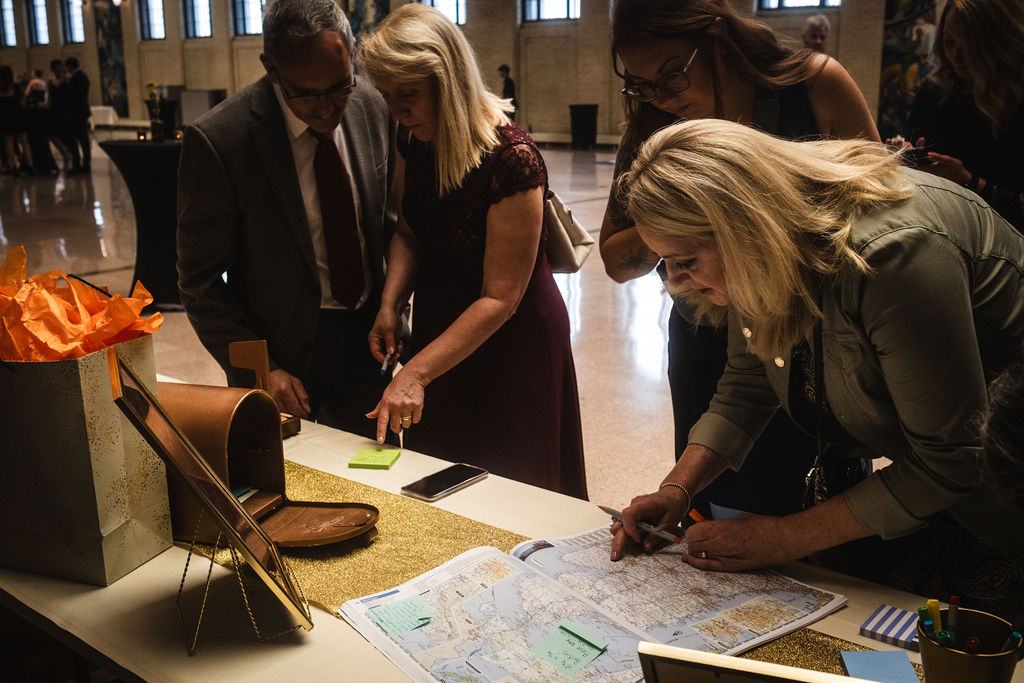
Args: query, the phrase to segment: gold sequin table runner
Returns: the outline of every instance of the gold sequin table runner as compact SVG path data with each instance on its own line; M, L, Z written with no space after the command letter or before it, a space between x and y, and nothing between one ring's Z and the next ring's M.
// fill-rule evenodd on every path
M285 460L286 488L289 499L297 501L358 502L374 505L380 512L377 537L368 544L356 539L318 548L281 548L281 554L286 557L308 600L337 618L336 609L347 600L391 589L475 547L490 545L507 552L526 537L412 499ZM870 648L804 628L744 653L742 657L830 673L844 674L839 653L843 650L866 650ZM215 560L221 564L230 564L230 553L223 549ZM915 665L921 677L921 665Z

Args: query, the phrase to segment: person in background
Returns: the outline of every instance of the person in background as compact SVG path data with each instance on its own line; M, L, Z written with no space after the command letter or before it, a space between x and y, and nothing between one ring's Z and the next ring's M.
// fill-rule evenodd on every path
M831 27L828 18L823 14L816 14L808 17L805 21L801 38L805 48L818 52L825 52L826 42L830 32Z
M793 51L781 46L767 25L739 15L728 0L617 0L613 12L612 45L618 75L622 78L626 123L618 151L614 174L616 178L627 170L640 144L657 129L678 119L719 118L750 124L768 132L792 139L823 137L879 139L863 95L843 67L828 56L807 50ZM719 478L694 503L707 515L714 503L717 515L735 514L736 510L769 514L784 514L802 509L805 476L814 457L814 442L781 413L764 433L740 471ZM675 454L686 448L688 432L706 409L726 362L726 328L701 322L687 302L677 299L669 317L669 378L675 422ZM619 283L641 277L657 267L664 278L664 263L642 241L618 196L612 191L601 228L600 251L607 274ZM832 473L837 478L855 478L865 475L850 461L847 471ZM781 464L773 457L783 450L794 455Z
M344 13L333 0L278 0L268 6L263 23L263 76L185 128L178 177L178 272L182 303L201 341L225 371L231 386L252 386L252 376L230 364L228 346L232 341L266 339L269 354L271 394L282 411L372 438L377 429L363 416L390 380L366 348L366 340L377 313L384 279L384 260L395 222L395 210L389 194L394 129L383 101L372 87L354 74L351 56L355 39Z
M1024 68L1024 0L947 0L940 15L932 58L937 66L917 91L909 119L908 143L927 151L927 157L917 167L962 185L977 193L1020 230L1024 229Z
M76 57L67 57L64 61L68 71L68 96L65 115L66 127L65 131L66 135L65 142L70 151L72 159L71 173L91 173L91 145L90 128L91 108L89 102L89 91L90 83L86 74L80 68Z
M27 136L35 169L42 173L55 173L59 170L53 158L49 143L50 131L50 121L49 94L47 84L43 77L43 71L38 69L33 72L33 77L28 83L25 96L25 116Z
M980 447L971 422L987 403L987 382L1018 355L1024 330L1024 237L970 192L950 181L904 167L882 144L859 141L791 142L734 123L707 119L676 124L651 136L619 184L642 239L668 264L669 289L690 299L701 313L715 319L729 317L729 361L709 408L690 432L690 443L657 492L634 498L615 531L612 559L620 558L629 541L642 541L638 520L667 527L684 520L694 494L729 467L736 469L780 405L806 430L819 435L818 455L809 478L813 505L785 516L754 515L695 524L686 530L687 562L700 569L731 571L764 567L810 556L833 569L924 595L960 594L963 604L1017 619L1024 610L1024 513L999 504L980 480L975 459ZM891 464L846 488L836 486L823 475L829 461L863 457L891 459ZM774 459L783 462L791 454L780 450Z
M510 68L507 64L503 64L498 67L498 71L502 81L502 98L510 100L513 110L508 113L508 117L514 121L518 107L516 96L516 87L515 82L510 76Z
M437 457L468 462L496 474L586 499L579 403L566 308L545 255L543 213L547 176L543 159L529 136L507 117L512 105L486 89L469 43L458 28L440 12L423 4L399 6L361 43L357 59L361 72L370 76L400 126L395 192L400 201L399 227L391 244L389 266L381 308L368 342L379 363L399 353L399 315L415 291L412 335L403 365L368 416L377 420L378 441L390 430L403 431L403 446Z
M989 385L989 402L980 422L980 441L981 449L979 460L983 480L1004 499L1016 506L1018 510L1024 511L1024 354Z
M69 171L73 165L72 156L67 144L68 135L67 116L69 89L67 69L62 60L54 58L49 64L52 76L48 83L49 92L48 97L50 111L48 132L52 143L56 146L62 156L61 171Z
M7 65L0 65L0 134L2 134L7 166L3 172L13 175L19 175L23 172L33 174L33 160L27 134L25 112L23 108L24 92L17 86L12 68Z

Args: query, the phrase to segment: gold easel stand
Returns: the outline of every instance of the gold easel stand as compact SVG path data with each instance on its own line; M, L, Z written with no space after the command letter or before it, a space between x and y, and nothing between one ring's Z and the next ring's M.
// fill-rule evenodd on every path
M212 571L222 534L218 533L211 552L209 565L198 616L193 631L187 626L182 610L182 598L184 586L197 536L203 516L201 509L193 536L188 549L188 553L175 604L178 620L189 656L193 656L197 648L197 643L212 578ZM264 635L257 623L254 613L249 601L246 580L242 574L241 567L242 563L235 548L229 542L227 547L231 555L233 569L238 580L244 605L257 640L263 642L271 640L300 628L301 624L296 624L271 635ZM307 613L309 609L308 601L300 584L288 564L281 565L298 587Z

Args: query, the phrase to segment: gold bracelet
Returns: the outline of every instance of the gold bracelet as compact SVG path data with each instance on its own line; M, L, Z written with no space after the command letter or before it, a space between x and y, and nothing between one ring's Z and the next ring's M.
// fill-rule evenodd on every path
M676 487L685 493L687 497L687 506L683 513L684 516L691 510L692 496L686 487L681 484L674 482L664 482L659 486L659 491L666 487Z

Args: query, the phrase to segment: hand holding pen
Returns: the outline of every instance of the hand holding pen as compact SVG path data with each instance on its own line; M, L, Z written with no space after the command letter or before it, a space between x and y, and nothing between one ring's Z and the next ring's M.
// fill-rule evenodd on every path
M672 511L662 509L662 501L655 496L644 496L634 500L631 504L632 508L640 507L640 513L636 516L648 519L661 519L662 523L667 524L675 520L671 519ZM613 533L616 537L613 541L611 559L616 561L622 558L624 548L630 537L626 532L625 527L622 523L622 513L616 510L599 506L603 510L612 516L614 521L619 524L617 529L613 524ZM645 533L649 537L643 540L643 544L645 552L653 552L654 542L650 536L655 536L674 543L681 542L682 538L676 535L660 529L656 526L639 520L636 525L639 530ZM695 511L691 510L690 518L695 522L705 520Z

